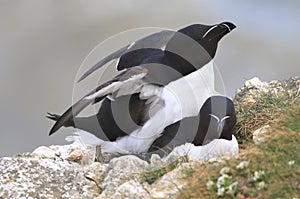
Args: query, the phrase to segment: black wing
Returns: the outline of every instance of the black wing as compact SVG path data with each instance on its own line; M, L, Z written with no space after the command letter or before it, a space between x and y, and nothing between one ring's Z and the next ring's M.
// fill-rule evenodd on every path
M49 135L53 134L55 132L60 128L66 124L70 120L77 115L86 107L90 104L100 101L109 95L129 95L140 91L136 90L141 86L140 82L144 77L147 74L148 70L144 68L140 67L134 67L129 69L117 76L111 80L99 86L94 90L89 93L79 100L63 113L51 129ZM120 90L122 94L119 94Z
M118 61L117 70L121 70L125 68L129 68L130 67L139 65L139 63L143 60L136 55L141 55L139 54L144 53L146 54L142 56L149 56L158 51L162 51L165 47L167 43L170 39L175 33L175 31L165 30L166 31L161 31L157 33L152 34L141 39L114 52L101 60L95 65L82 75L78 81L79 82L86 78L89 75L107 63L115 59L121 58L120 59L119 63ZM123 59L122 57L127 53L130 55L126 55ZM153 50L143 50L145 49L155 49ZM130 53L128 52L134 51L134 53Z

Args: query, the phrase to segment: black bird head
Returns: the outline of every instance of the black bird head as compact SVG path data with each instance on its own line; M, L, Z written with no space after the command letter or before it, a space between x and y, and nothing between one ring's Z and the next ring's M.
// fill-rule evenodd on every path
M200 111L200 120L197 134L193 142L196 145L200 145L205 144L209 142L213 139L220 138L230 140L232 139L232 131L235 125L236 121L236 116L233 102L229 98L222 96L212 96L206 100L202 107Z
M232 23L230 22L223 22L218 24L212 25L194 24L186 27L177 31L180 33L182 33L188 36L193 39L204 48L211 58L213 58L216 52L217 47L218 43L223 37L237 27Z
M223 22L218 24L212 25L194 24L186 27L182 29L178 30L178 32L182 33L192 38L198 42L201 43L205 41L212 42L217 42L224 36L237 27L232 23L230 22Z

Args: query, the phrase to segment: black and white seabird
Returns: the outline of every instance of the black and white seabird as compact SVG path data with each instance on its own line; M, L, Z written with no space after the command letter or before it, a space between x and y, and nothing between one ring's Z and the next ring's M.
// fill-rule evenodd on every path
M80 80L81 80L103 65L114 59L118 59L117 69L124 71L111 80L99 86L79 100L60 116L50 114L49 118L58 120L50 131L50 135L57 131L61 126L75 126L86 130L102 140L103 140L102 150L105 152L126 154L131 153L146 153L154 141L161 136L165 128L185 118L198 115L203 104L214 92L214 81L212 64L212 60L215 55L218 43L220 39L235 28L235 25L229 22L222 23L210 26L198 24L191 25L176 32L172 31L163 31L149 36L139 40L130 45L126 46L106 57L99 62L84 74ZM103 114L84 118L75 118L87 105L103 101L102 106L104 110L109 108L114 120L111 124L116 124L116 117L119 122L127 117L119 118L118 111L114 112L112 104L116 104L122 108L128 109L127 114L130 123L136 124L132 125L125 124L120 131L113 131L121 126L109 125L109 121L105 119L107 115ZM91 129L87 129L94 125L89 125L95 121L101 126Z
M209 143L215 139L219 139L232 140L232 132L234 127L236 123L236 117L234 105L231 99L227 97L223 96L211 96L206 100L201 109L198 115L194 117L188 117L181 120L165 128L161 136L154 141L148 151L150 156L152 152L158 154L162 156L166 154L175 147L182 145L186 143L191 143L195 146L200 146L205 145Z
M234 105L230 98L223 96L211 96L206 100L197 116L193 117L188 117L166 127L161 134L151 145L147 152L146 157L150 158L153 153L158 154L162 157L170 152L174 147L182 145L189 142L195 146L200 146L205 145L215 139L222 139L230 141L233 139L232 131L236 122L236 117ZM103 144L103 141L114 141L119 137L128 135L118 127L112 113L112 106L105 104L103 104L96 115L88 117L76 117L74 123L73 119L66 123L64 127L75 127L76 123L76 128L80 129L95 135L97 135L101 128L99 128L98 120L100 122L100 126L104 127L108 140L102 139L92 136L87 135L83 132L78 132L73 136L82 136L83 142L98 145ZM52 114L48 116L50 119L57 120L59 119L59 115ZM119 114L126 114L129 110L120 109ZM132 119L138 123L138 116L133 115ZM142 106L140 105L146 101L139 101L140 104L132 104L133 100L130 104L132 105ZM126 120L126 115L121 116ZM110 102L108 99L106 103Z
M158 154L166 160L173 156L183 156L187 155L202 161L206 161L213 158L218 158L224 156L230 157L238 154L238 143L235 137L232 133L236 122L236 115L234 105L230 98L223 96L210 96L203 105L198 116L185 118L182 120L165 128L161 136L154 141L148 151L143 157L150 160L152 154Z

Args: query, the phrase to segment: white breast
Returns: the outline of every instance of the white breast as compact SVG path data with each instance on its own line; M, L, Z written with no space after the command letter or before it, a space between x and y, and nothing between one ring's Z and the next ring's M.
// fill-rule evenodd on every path
M200 69L190 74L170 83L164 87L163 96L164 100L166 103L166 112L170 111L177 116L174 119L173 123L178 121L185 117L189 117L198 115L201 108L205 101L211 96L215 93L214 75L213 64L213 60L206 65Z
M177 156L181 156L188 155L197 159L201 161L206 161L213 158L217 158L226 156L227 157L234 156L238 154L238 143L234 135L232 135L232 140L219 139L215 139L206 145L202 146L196 146L190 143L187 143L179 146L173 149L173 151L165 158L167 159L172 156L176 155Z

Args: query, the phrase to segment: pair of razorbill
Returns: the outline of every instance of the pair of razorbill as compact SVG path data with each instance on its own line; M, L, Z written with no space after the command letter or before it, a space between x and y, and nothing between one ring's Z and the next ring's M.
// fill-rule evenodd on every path
M118 59L117 68L121 73L109 81L102 84L79 100L61 115L50 114L46 117L57 121L49 132L49 136L63 126L68 127L75 127L87 131L77 133L85 143L100 145L103 152L118 154L162 153L173 147L186 143L192 143L197 147L208 143L214 139L224 138L229 144L236 145L236 141L232 133L236 120L234 108L232 101L226 97L216 95L214 88L214 74L212 60L215 55L218 43L221 38L233 30L236 26L228 21L214 25L193 24L177 31L167 30L152 34L124 47L105 57L83 75L79 82L96 70L114 59ZM102 102L98 114L87 117L76 117L84 108L98 102Z

